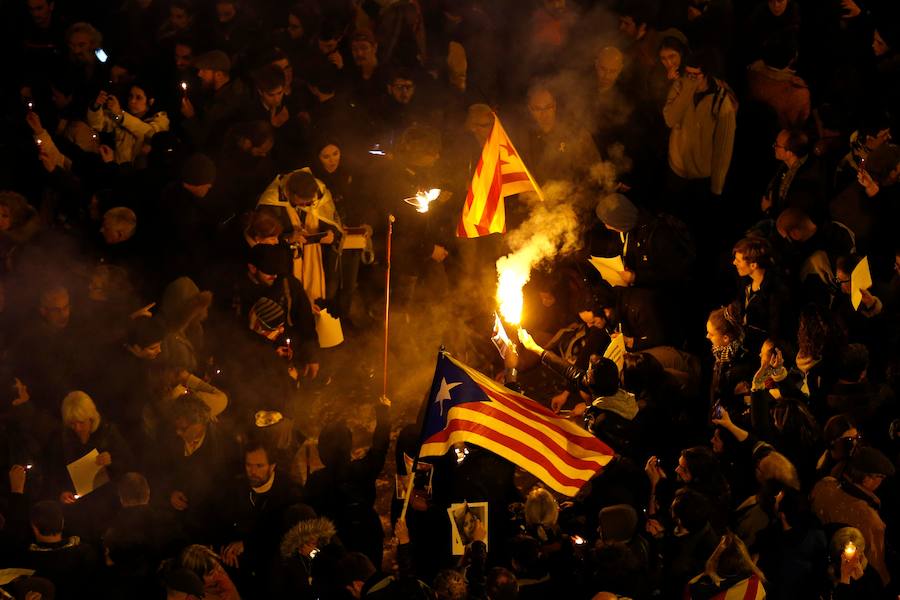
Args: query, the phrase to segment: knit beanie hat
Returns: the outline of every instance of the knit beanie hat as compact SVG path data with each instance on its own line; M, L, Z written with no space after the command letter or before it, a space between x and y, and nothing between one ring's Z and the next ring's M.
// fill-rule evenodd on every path
M285 314L284 310L278 303L271 299L266 297L262 297L254 303L249 313L250 321L250 328L264 335L276 330L284 324L285 320Z
M625 232L629 231L634 228L637 222L639 212L637 208L628 198L621 194L609 194L601 199L596 208L597 217L606 225L618 231Z
M214 183L216 176L216 167L213 161L206 155L197 153L190 156L186 159L182 167L181 174L181 179L183 183L196 186Z

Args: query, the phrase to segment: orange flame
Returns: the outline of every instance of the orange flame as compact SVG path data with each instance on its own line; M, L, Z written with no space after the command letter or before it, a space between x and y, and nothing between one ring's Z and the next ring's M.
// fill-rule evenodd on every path
M425 191L420 191L413 197L404 199L404 201L414 207L418 213L427 213L431 203L435 201L439 196L442 190L435 188Z
M515 325L520 325L523 307L523 288L530 276L529 272L515 268L515 265L507 265L507 267L499 272L498 284L496 296L498 302L500 314L506 322Z

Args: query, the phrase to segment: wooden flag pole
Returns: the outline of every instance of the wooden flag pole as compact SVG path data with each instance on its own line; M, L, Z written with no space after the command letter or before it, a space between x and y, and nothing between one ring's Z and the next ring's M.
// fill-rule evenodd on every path
M388 384L388 354L389 332L390 283L391 265L391 253L392 231L395 218L393 214L388 214L388 227L386 249L386 277L385 300L384 327L383 366L383 398L387 398Z

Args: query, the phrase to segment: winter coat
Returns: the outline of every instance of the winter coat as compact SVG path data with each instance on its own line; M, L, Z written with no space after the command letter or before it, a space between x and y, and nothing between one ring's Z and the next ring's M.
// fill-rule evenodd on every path
M721 196L731 160L735 135L737 102L731 89L722 81L709 78L710 90L698 97L696 93L696 82L683 78L673 82L663 112L666 124L671 130L669 142L669 166L678 176L688 179L711 178L711 192Z
M169 130L169 120L167 114L163 111L156 112L139 118L123 110L121 119L114 119L110 112L102 108L97 110L89 109L87 113L87 122L95 130L99 132L113 132L115 141L114 158L117 163L131 163L140 157L145 144L149 144L151 138L157 133Z
M823 525L840 524L857 528L862 532L866 542L865 555L869 562L879 574L885 586L892 580L885 561L885 524L879 515L880 503L878 497L847 480L829 476L822 479L814 487L811 493L811 508Z
M384 466L389 445L390 423L387 407L380 404L376 408L376 424L370 449L361 458L350 460L350 436L340 439L320 439L318 451L325 467L312 473L308 479L306 486L307 501L319 514L328 517L335 523L339 535L348 549L365 553L375 563L382 554L383 532L381 522L374 508L375 500L375 482Z

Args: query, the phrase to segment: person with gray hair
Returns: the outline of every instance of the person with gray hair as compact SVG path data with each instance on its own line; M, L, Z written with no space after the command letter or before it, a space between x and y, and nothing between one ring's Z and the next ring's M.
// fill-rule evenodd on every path
M137 217L133 210L127 207L122 206L118 206L109 209L104 214L101 229L101 233L106 243L111 245L124 242L132 238L137 228Z
M97 450L96 464L105 468L109 479L117 479L119 475L127 471L134 462L130 448L120 434L116 425L103 420L92 398L85 391L75 390L66 395L61 404L61 416L64 427L60 457L63 467L81 458L93 450ZM75 492L71 481L66 482L64 477L58 480L60 484L59 500L65 504L73 504L80 498Z
M102 417L92 398L85 391L75 390L65 396L60 404L61 431L49 442L43 469L46 474L45 493L65 506L67 524L71 533L87 539L97 539L108 524L104 521L119 507L115 485L109 485L110 480L114 483L134 466L134 457L130 446L121 435L117 426ZM94 462L99 469L93 480L92 489L77 488L67 468L71 463L85 458Z
M87 65L92 63L98 59L93 52L102 46L103 35L94 27L90 24L85 22L76 22L70 26L66 31L65 36L69 51L69 57L73 62Z

